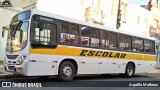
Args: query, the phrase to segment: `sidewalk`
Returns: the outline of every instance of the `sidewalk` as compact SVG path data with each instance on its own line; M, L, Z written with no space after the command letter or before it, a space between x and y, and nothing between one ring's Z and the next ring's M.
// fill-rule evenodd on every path
M5 71L4 68L3 62L1 60L0 62L0 79L2 77L6 77L13 76L13 74Z
M160 69L156 69L147 73L157 73L158 74L159 73L160 75Z

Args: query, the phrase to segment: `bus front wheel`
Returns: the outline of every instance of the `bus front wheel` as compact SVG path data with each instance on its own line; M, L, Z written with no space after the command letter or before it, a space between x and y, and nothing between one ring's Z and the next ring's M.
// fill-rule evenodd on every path
M132 63L128 63L126 67L125 73L125 77L128 78L129 78L133 77L135 72L135 68L133 64Z
M59 80L64 81L70 81L74 78L75 74L75 68L73 64L74 63L68 62L70 61L65 61L64 63L63 61L61 65L60 63L59 71L58 72L58 76Z

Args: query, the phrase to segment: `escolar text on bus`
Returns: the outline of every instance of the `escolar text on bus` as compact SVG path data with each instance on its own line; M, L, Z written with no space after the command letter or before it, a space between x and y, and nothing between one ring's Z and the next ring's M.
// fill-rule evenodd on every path
M81 54L80 52L80 56L92 56L105 57L118 58L125 58L127 54L121 53L105 52L101 51L85 50L82 50Z

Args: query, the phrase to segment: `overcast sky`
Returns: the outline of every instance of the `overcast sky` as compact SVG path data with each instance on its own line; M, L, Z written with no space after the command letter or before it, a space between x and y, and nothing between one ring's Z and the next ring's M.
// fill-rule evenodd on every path
M147 5L149 1L150 0L134 0L135 3L142 5ZM151 1L155 3L157 0L153 0ZM160 4L160 0L158 0L158 1Z

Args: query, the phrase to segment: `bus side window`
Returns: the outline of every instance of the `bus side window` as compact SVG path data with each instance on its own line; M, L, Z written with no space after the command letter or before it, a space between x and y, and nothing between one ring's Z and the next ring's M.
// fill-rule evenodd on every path
M110 33L110 37L109 48L112 49L117 49L117 34L115 33Z
M144 43L145 48L145 52L150 53L154 53L154 42L150 40L145 40Z
M31 37L32 43L34 43L42 45L54 45L56 42L56 25L55 24L43 21L32 20L34 21L32 21L31 32ZM41 27L39 27L39 24L41 24Z
M56 25L49 25L48 28L48 35L50 38L48 39L50 39L49 43L55 44L56 40Z
M91 46L95 47L99 47L100 45L100 31L95 29L92 29L92 35L91 42Z
M131 37L126 35L119 34L119 49L122 50L126 50L130 51L131 49Z
M34 40L39 41L39 36L38 38L39 34L39 28L37 28L38 22L39 21L33 20L32 19L32 24L31 29L32 33L31 34L31 40Z
M137 38L138 37L133 37L132 44L132 50L136 52L143 52L143 39Z
M81 44L85 46L89 46L90 36L91 32L89 27L87 27L83 26L82 28L81 26Z
M70 38L71 36L70 43L73 44L79 44L79 26L74 24L71 24L71 33Z
M126 50L131 51L131 48L132 40L131 36L126 36L126 41L125 46Z
M79 44L79 26L75 24L73 24L66 22L62 22L61 27L61 43L75 44Z
M45 22L44 22L43 26L44 25L42 30L39 31L40 35L39 38L40 36L40 40L41 44L46 45L51 45L55 43L56 41L56 34L55 36L56 32L56 26L54 24ZM37 30L36 33L38 33Z
M119 34L119 49L121 50L125 50L126 37L127 36L123 35Z
M39 28L35 28L35 32L34 30L35 35L34 40L39 41L40 40L39 37Z
M109 32L107 31L103 31L102 29L102 48L108 48L109 46Z
M155 42L154 41L150 41L151 45L151 53L155 53Z
M61 25L61 43L69 43L68 39L69 37L69 31L70 33L69 29L69 25L71 24L64 22L62 22Z

